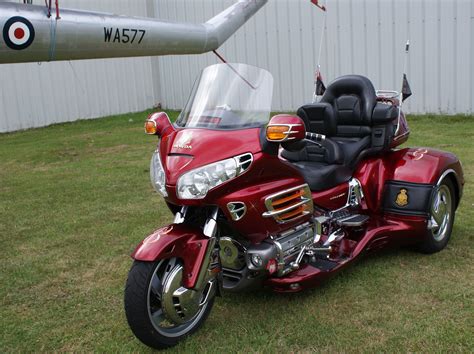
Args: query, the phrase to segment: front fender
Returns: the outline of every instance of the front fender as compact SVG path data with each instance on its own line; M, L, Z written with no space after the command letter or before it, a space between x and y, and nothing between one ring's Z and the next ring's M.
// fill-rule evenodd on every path
M200 229L195 228L182 224L173 224L168 226L158 229L142 241L136 248L131 257L138 261L153 262L160 259L176 257L183 261L184 273L183 286L187 288L194 288L198 279L199 273L202 266L205 261L206 251L210 243L211 239L205 236Z

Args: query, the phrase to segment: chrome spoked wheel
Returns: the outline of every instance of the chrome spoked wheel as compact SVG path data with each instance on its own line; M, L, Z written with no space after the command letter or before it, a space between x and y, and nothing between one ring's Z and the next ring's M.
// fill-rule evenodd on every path
M192 290L182 287L183 265L175 258L153 262L147 262L135 261L129 273L125 291L125 311L128 323L135 336L145 344L156 349L163 349L171 347L177 344L186 337L197 331L207 318L213 306L217 288L216 279L209 281L203 289L199 291Z
M430 218L428 224L428 228L426 237L419 245L419 249L421 252L429 254L438 252L445 248L451 236L455 217L456 198L454 185L450 178L446 178L437 185L431 201L430 212Z
M447 185L443 184L437 190L434 196L431 209L431 213L432 217L433 227L432 231L434 239L439 242L443 240L448 235L449 227L450 226L453 213L452 210L452 205L453 201L451 191Z
M180 337L185 335L193 329L200 321L209 305L209 298L211 294L213 284L209 283L202 291L196 291L187 289L181 286L183 274L183 266L178 262L176 258L166 260L162 260L157 266L150 281L148 289L148 314L151 322L156 331L162 335L168 337Z

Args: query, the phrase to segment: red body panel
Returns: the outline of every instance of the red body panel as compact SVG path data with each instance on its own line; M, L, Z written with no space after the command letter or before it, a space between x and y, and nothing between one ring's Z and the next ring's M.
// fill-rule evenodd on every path
M175 129L170 120L168 116L165 112L158 112L150 115L149 114L148 120L154 122L157 129L157 131L156 135L162 136L166 136L170 134L175 131Z
M380 212L385 182L392 180L416 183L431 184L436 184L443 172L451 169L456 173L461 191L464 184L463 174L459 160L456 156L450 153L427 148L407 148L388 152L381 155L363 160L359 165L354 175L362 184L364 191L368 208L372 212Z
M390 146L392 148L398 147L404 143L408 140L410 134L410 130L406 118L405 114L401 111L399 122L398 130ZM397 104L398 106L398 101Z
M284 114L280 114L272 117L269 123L267 128L273 126L286 126L288 129L288 134L286 138L279 141L303 141L306 137L306 130L304 121L300 117L292 115Z
M324 191L317 192L313 192L312 195L315 205L323 208L329 210L336 210L344 207L348 199L348 193L349 187L347 182L342 184L328 190Z
M298 171L292 164L282 159L278 155L263 151L260 138L262 132L260 128L244 130L228 131L197 129L173 130L169 128L160 143L160 151L166 174L168 196L165 201L174 205L205 206L216 205L225 214L230 225L253 244L257 244L271 236L275 236L310 219L311 214L286 224L279 224L274 218L265 218L261 215L267 211L265 200L268 196L306 183ZM427 217L404 217L384 213L381 208L385 184L388 180L435 185L445 171L452 171L456 176L460 194L464 183L461 166L457 157L452 154L427 148L400 149L388 151L361 161L353 174L361 183L365 198L359 213L371 215L366 231L351 236L330 255L335 257L342 252L346 258L330 271L325 271L306 265L284 277L267 279L266 284L277 291L289 292L300 291L321 281L349 264L365 252L394 245L409 244L421 241L426 235ZM187 276L184 281L186 287L194 287L208 242L202 231L183 225L172 225L167 228L158 230L138 246L132 257L138 260L151 261L166 257L178 257L183 259ZM249 169L241 175L213 189L201 200L178 200L176 193L176 184L181 175L196 168L246 153L253 154L253 162ZM348 182L325 191L312 193L314 204L321 209L336 210L344 206L348 198ZM229 202L243 202L248 207L245 215L240 221L233 221L227 207ZM405 124L401 129L397 144L408 138L408 128Z
M247 153L255 154L262 150L259 136L260 132L260 128L230 131L197 129L184 129L173 133L162 139L160 145L161 157L165 168L167 184L171 186L175 186L180 176L184 173L199 167L215 162Z
M183 281L183 285L188 288L194 288L198 277L199 271L204 260L207 247L209 242L209 238L203 235L201 231L185 225L178 225L174 224L157 230L140 243L132 254L132 258L139 261L153 262L159 259L164 259L174 257L180 258L184 263L184 271L186 276Z
M236 222L230 221L236 229L253 243L259 243L272 234L277 234L310 218L310 214L306 217L284 225L279 224L272 218L262 218L262 214L267 211L265 207L265 199L268 195L306 183L296 169L289 163L282 160L277 156L263 153L260 141L261 128L254 128L245 130L227 131L196 129L181 130L162 139L160 149L166 172L168 196L165 200L176 205L189 205L193 206L218 205L222 211L228 215L228 219L232 221L227 209L227 203L236 201L243 202L249 207L245 218ZM203 200L178 200L176 192L176 183L182 174L196 168L211 163L240 155L245 153L252 153L253 161L251 168L240 176L225 183L211 190Z
M397 221L385 221L382 219L372 221L368 227L363 237L352 251L348 260L341 262L334 268L329 271L324 271L307 264L303 265L300 269L282 278L271 278L266 281L266 285L278 292L298 292L315 286L334 275L357 259L363 252L376 251L391 246L403 244L409 244L415 242L425 235L426 227L426 220L422 218L408 218L404 220L399 218Z

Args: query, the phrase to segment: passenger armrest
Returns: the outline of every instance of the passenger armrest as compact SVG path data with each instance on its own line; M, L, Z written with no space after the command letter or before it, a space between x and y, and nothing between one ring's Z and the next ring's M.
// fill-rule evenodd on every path
M373 111L372 118L372 124L375 126L384 125L393 121L398 118L399 112L399 108L395 106L381 103L377 103Z

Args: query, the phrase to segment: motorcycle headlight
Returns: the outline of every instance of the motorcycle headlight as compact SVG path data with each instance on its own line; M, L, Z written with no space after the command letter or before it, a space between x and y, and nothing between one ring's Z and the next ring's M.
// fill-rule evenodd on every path
M177 190L178 198L183 199L204 199L209 191L227 181L240 175L249 168L253 160L252 154L245 154L236 157L224 160L204 166L186 173L179 178L177 185Z
M168 196L166 189L166 182L165 171L164 171L159 152L159 150L156 150L152 157L150 167L150 174L151 182L155 190L159 193L164 197Z

